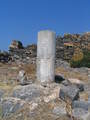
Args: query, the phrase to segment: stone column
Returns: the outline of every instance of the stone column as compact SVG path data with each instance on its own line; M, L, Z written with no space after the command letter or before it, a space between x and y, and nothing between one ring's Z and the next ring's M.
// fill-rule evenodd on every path
M54 73L55 67L54 68L55 64L55 54L56 38L56 34L53 32L47 30L45 31L40 31L38 34L37 50L37 80L41 82L42 83L48 83L54 81L55 75L55 71Z

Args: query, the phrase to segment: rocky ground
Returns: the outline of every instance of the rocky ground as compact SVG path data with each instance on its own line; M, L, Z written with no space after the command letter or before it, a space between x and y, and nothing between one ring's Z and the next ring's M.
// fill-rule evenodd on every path
M22 43L19 41L13 41L11 45L10 44L10 48L9 52L0 52L0 120L90 120L90 68L71 68L69 64L64 59L60 59L63 58L63 51L62 46L60 47L61 43L59 39L62 39L62 38L59 37L57 41L56 53L55 72L55 80L53 83L41 85L36 79L36 45L32 45L25 47L23 47ZM63 39L67 39L68 36L70 38L70 35L66 35ZM75 34L75 36L71 36L71 39L72 38L76 40Z
M42 85L36 81L36 65L34 64L13 64L15 63L9 64L0 64L0 119L3 120L90 120L89 105L90 107L90 89L89 85L90 75L90 69L88 68L70 68L69 64L67 62L61 61L58 62L58 68L56 65L56 73L55 80L52 84Z

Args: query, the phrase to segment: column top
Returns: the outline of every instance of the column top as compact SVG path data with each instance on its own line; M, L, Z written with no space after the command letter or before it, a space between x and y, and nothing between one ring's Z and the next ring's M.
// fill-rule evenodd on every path
M49 33L56 34L54 31L48 30L42 30L38 32L38 34Z

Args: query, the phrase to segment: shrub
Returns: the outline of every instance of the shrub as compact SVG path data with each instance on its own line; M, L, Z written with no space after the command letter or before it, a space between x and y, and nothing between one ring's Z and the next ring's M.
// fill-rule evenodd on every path
M83 54L83 58L82 59L78 59L76 60L72 58L70 62L71 67L75 67L73 68L78 67L86 67L90 68L90 51L84 51Z
M74 54L72 58L72 60L78 62L76 61L81 61L83 59L84 55L84 54L80 48L76 48Z

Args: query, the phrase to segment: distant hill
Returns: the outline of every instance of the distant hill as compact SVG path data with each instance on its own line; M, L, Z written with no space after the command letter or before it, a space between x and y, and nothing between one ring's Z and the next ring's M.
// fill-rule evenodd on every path
M80 53L78 52L83 53L85 51L90 51L90 32L86 32L88 33L80 34L64 34L64 36L57 36L56 39L56 60L59 59L70 61L74 56L75 55ZM0 52L0 61L5 61L3 62L7 61L6 62L10 60L11 60L15 62L19 61L25 63L34 63L36 62L36 58L37 48L36 44L30 45L26 46L28 47L24 47L24 45L19 41L15 40L14 39L9 47L9 51L7 52ZM9 60L8 58L9 56Z

